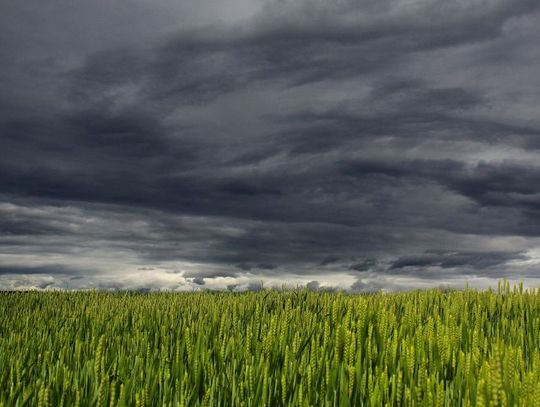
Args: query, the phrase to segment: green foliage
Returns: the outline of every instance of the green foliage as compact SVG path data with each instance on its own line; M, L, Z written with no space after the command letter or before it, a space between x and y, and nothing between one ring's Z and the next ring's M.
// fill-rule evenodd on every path
M264 291L248 293L163 293L149 294L82 292L0 293L0 406L274 406L278 405L379 406L540 406L540 290L510 289L506 282L496 291L448 291L434 290L389 294L353 295L304 291Z

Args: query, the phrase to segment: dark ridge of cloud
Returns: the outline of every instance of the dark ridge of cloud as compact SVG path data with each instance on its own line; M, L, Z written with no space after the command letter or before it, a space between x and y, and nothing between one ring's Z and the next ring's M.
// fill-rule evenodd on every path
M55 225L50 222L41 222L35 218L22 220L17 218L17 217L2 213L2 218L0 218L0 231L1 229L6 236L42 236L52 234L67 234L70 232L58 225Z
M520 207L538 212L540 209L540 187L538 187L540 180L540 167L534 166L526 166L516 163L504 163L500 164L480 163L472 172L463 176L452 179L448 182L449 187L460 193L473 199L481 205L490 206L497 206Z
M410 267L422 268L429 267L439 267L443 269L451 268L468 267L478 270L482 270L506 264L510 261L521 260L528 260L527 256L520 252L508 252L493 251L489 252L430 252L415 256L407 256L399 258L390 264L389 270L398 270Z
M377 261L374 259L367 259L363 261L358 263L352 264L349 266L349 270L359 271L360 272L364 272L368 271L377 265Z
M447 177L450 178L456 173L464 173L466 168L466 164L460 161L447 159L439 160L418 159L414 160L382 161L384 160L362 160L354 162L344 163L341 168L341 172L345 175L356 177L368 177L374 175L380 175L395 178L405 178L409 177L435 179Z
M454 160L416 160L388 162L384 161L367 160L344 164L341 170L343 174L355 177L383 176L395 178L424 179L435 182L473 200L483 206L494 206L519 207L535 211L540 210L540 187L540 167L532 166L525 166L514 162L492 163L481 162L473 166L468 166L464 163Z
M77 269L69 268L64 265L60 264L58 265L41 265L37 266L5 265L0 265L0 275L37 275L67 275L76 276L82 274L88 273L88 270Z
M459 87L431 87L427 84L419 80L414 80L402 78L389 78L375 85L371 95L375 104L384 104L403 109L408 113L416 112L417 114L421 114L427 111L432 112L447 113L475 108L486 103L485 97L477 92L479 90L466 89Z
M383 89L387 86L395 86L395 81L391 79L378 83L373 94L365 100L350 100L325 111L304 111L268 118L274 123L286 126L278 136L280 147L293 156L299 154L317 154L343 150L344 145L356 151L364 148L377 139L391 138L397 146L403 146L426 143L426 139L453 142L471 142L517 146L528 149L535 149L540 135L540 128L532 125L518 125L502 121L496 118L478 118L455 111L461 107L465 109L484 106L483 98L477 95L478 90L461 88L447 89L431 88L419 81L416 88L405 87L402 91L391 93ZM427 99L423 104L418 101L418 94L435 94L440 93L438 98ZM455 101L453 93L461 94L461 102ZM469 98L470 104L464 100Z

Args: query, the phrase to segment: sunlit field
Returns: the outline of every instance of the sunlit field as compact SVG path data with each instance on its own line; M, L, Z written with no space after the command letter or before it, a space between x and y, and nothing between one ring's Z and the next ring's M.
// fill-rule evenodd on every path
M161 293L29 292L0 294L0 403L4 406L265 406L287 405L302 406L413 406L471 406L540 405L540 291L509 287L503 283L498 291L445 291L438 290L358 295L304 291L266 291L242 293Z

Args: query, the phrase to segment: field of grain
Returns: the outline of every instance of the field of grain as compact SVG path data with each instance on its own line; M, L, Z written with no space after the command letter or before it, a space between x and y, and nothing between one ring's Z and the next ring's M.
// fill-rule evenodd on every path
M361 295L304 291L266 291L243 293L151 293L45 292L0 293L0 405L7 406L276 406L283 405L306 406L410 406L473 406L540 405L540 290L514 289L504 283L497 292L468 290L447 292L437 290Z

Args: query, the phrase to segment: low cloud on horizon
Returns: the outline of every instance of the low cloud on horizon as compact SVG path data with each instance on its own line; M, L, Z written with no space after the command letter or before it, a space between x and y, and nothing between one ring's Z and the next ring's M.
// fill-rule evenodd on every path
M487 1L401 0L226 0L217 8L211 1L129 0L125 2L51 0L46 2L3 2L0 9L0 289L132 289L136 290L253 289L261 286L307 286L312 289L367 291L434 287L495 286L502 277L536 287L540 282L540 49L540 2L533 0L491 0Z

